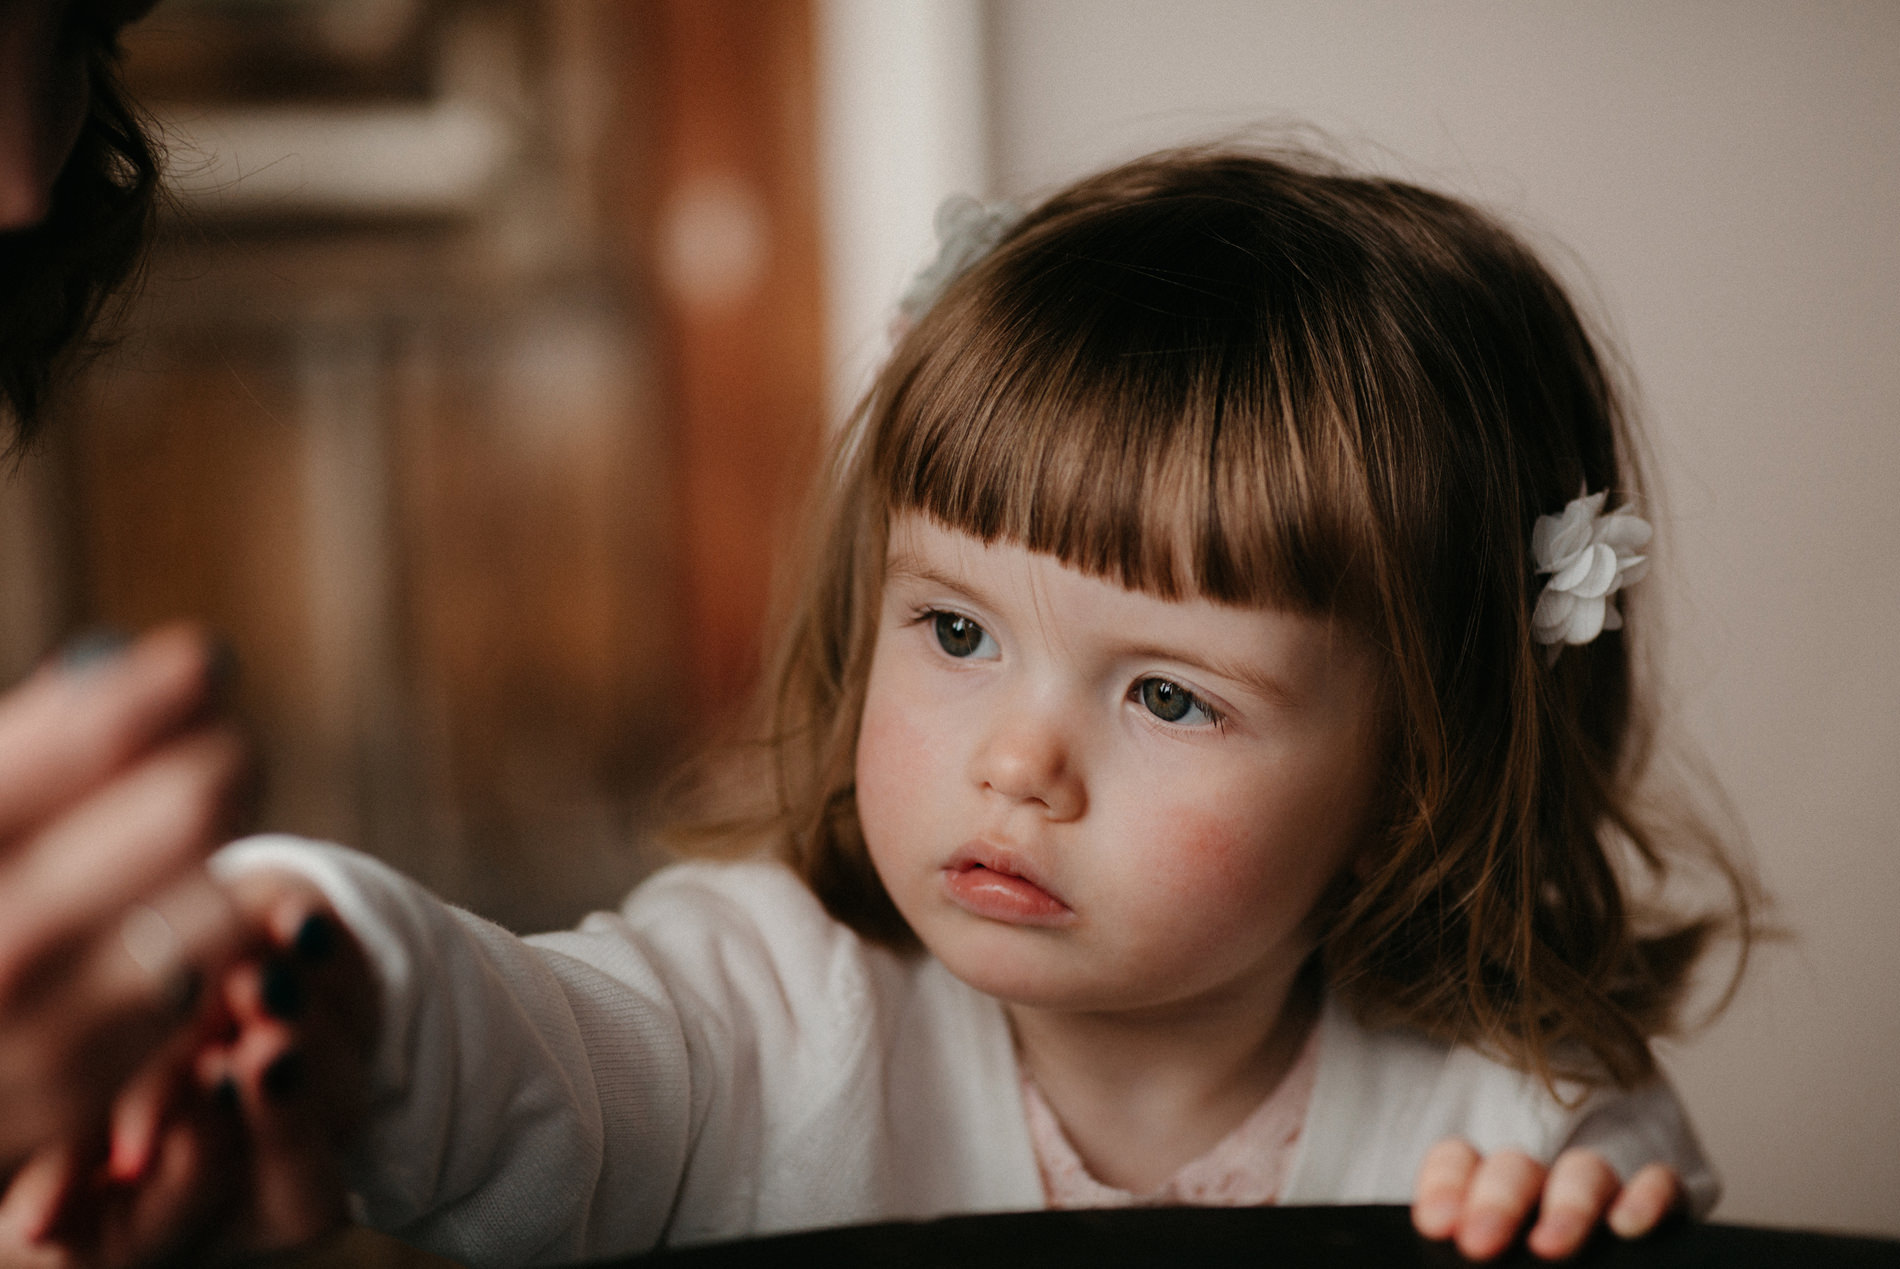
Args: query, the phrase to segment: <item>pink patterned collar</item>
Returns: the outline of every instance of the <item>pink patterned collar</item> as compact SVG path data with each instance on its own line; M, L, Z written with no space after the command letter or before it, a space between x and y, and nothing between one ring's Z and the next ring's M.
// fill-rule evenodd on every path
M1314 1025L1294 1062L1278 1085L1242 1123L1200 1157L1185 1164L1159 1188L1143 1196L1104 1184L1091 1175L1027 1071L1021 1075L1021 1094L1047 1205L1051 1208L1086 1208L1171 1205L1244 1206L1274 1203L1293 1160L1316 1077L1319 1025Z

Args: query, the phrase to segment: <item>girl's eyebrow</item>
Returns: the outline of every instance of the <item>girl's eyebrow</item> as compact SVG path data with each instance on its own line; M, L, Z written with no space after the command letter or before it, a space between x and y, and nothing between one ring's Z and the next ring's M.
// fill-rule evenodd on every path
M1127 644L1117 650L1124 658L1174 661L1200 671L1238 683L1259 697L1280 706L1292 706L1299 703L1300 697L1282 679L1255 665L1242 662L1232 662L1200 655L1171 646L1148 644Z
M965 579L951 576L932 567L909 553L893 553L887 561L885 575L886 582L919 582L957 591L974 599L981 599L981 594Z

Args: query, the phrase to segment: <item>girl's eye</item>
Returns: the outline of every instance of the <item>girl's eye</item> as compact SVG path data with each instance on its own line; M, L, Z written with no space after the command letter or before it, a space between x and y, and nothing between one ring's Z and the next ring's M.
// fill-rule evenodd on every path
M995 644L986 631L968 618L955 613L938 612L933 615L933 629L938 643L948 655L958 658L982 657L986 659L995 655Z
M1191 725L1217 724L1221 717L1208 705L1188 689L1168 679L1151 677L1141 680L1136 686L1136 691L1143 706L1156 717L1168 723Z

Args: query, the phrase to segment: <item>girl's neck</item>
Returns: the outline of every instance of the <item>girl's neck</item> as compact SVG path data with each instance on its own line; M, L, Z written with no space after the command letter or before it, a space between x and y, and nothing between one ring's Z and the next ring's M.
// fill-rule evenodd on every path
M1129 1012L1079 1013L1007 1005L1022 1067L1036 1085L1096 1180L1139 1194L1151 1192L1234 1130L1275 1089L1295 1061L1318 1015L1319 989L1315 974L1298 973L1247 999L1221 998L1158 1013Z

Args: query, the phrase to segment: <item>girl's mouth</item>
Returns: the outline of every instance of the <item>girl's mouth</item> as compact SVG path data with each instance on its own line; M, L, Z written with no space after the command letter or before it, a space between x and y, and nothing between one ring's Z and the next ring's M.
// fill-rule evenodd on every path
M952 902L972 915L1009 924L1040 926L1067 925L1076 914L1061 900L1027 875L1025 868L999 851L978 848L964 850L944 870L946 892Z

